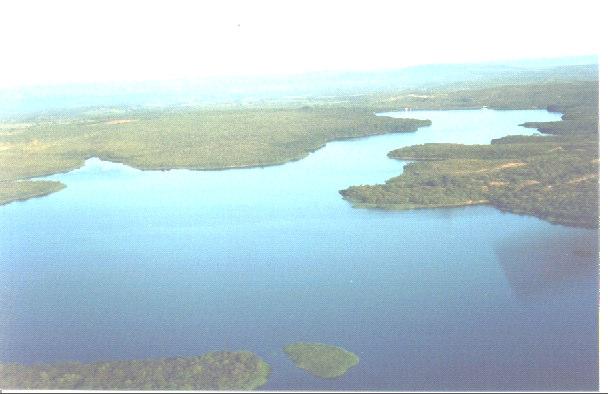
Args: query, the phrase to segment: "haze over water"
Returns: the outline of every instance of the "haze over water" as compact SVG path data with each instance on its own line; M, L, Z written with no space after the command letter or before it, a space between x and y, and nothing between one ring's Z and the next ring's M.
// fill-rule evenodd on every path
M79 170L46 178L63 181L68 188L52 195L0 207L0 360L25 363L70 360L84 361L197 355L214 350L251 350L267 360L273 369L266 389L367 389L424 390L497 389L504 390L597 389L598 231L550 224L533 217L508 214L486 206L399 212L353 209L337 191L356 184L379 183L400 174L404 163L385 156L391 149L428 142L489 143L491 139L511 134L530 134L535 131L516 126L524 122L559 120L559 115L542 111L459 110L402 112L390 115L433 120L433 125L413 133L394 134L331 143L301 161L271 167L216 171L142 171L92 158ZM361 363L337 380L322 380L294 367L280 349L294 341L318 341L342 346L359 355Z

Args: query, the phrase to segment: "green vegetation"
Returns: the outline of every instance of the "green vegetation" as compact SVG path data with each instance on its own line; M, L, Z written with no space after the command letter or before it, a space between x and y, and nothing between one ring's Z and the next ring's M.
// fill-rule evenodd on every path
M0 388L9 389L115 390L252 390L264 385L270 372L269 365L251 352L211 352L198 357L184 358L172 358L147 360L100 362L88 364L73 362L57 364L43 364L28 366L16 364L0 364Z
M359 363L359 358L354 354L346 350L339 347L318 343L295 343L284 347L285 352L296 365L297 367L305 370L316 376L324 378L336 378L345 374L351 368Z
M575 117L579 114L589 114L592 118L597 119L598 95L598 81L559 81L529 84L502 84L489 87L459 85L449 88L441 88L386 94L371 95L359 98L358 105L370 107L378 111L392 111L406 107L413 109L428 110L477 109L487 106L496 109L512 110L521 109L545 109L558 112L568 112L567 117Z
M389 209L403 209L481 204L490 204L507 211L530 214L558 223L596 228L598 221L598 81L558 81L529 84L496 85L485 88L457 87L347 97L334 103L321 101L302 106L188 109L150 111L84 112L75 117L23 119L18 123L0 125L0 204L50 193L63 188L58 182L36 181L29 179L81 167L85 159L92 157L121 162L140 169L219 169L278 164L302 158L331 140L394 132L408 132L430 124L429 120L400 119L374 116L373 112L403 108L422 109L460 109L488 107L500 109L530 109L543 108L564 113L560 122L531 122L523 124L554 137L507 137L486 146L436 145L403 148L390 153L390 157L406 160L428 160L410 165L404 174L388 181L385 185L357 186L341 191L342 195L356 206Z
M599 226L599 174L597 84L578 83L573 84L550 85L544 89L551 92L550 97L536 94L538 86L521 86L496 89L492 97L487 99L487 90L462 93L468 97L475 97L475 103L502 103L502 107L519 107L523 103L533 108L558 99L558 104L549 105L550 109L565 111L561 122L527 123L527 127L536 127L555 136L511 136L492 141L491 145L427 144L402 148L388 153L391 158L420 161L408 165L403 174L389 180L385 184L354 186L339 192L356 206L387 209L406 209L488 204L509 212L529 214L557 223L594 228ZM524 100L526 90L530 95Z
M13 201L29 199L30 198L43 196L60 190L66 186L61 183L53 181L41 181L19 180L10 180L6 181L0 181L0 205L8 203Z
M358 107L305 106L298 108L169 110L153 112L125 113L119 118L92 114L87 118L60 119L14 124L4 124L0 131L0 175L2 203L58 191L58 184L32 182L17 185L16 181L67 171L80 167L87 158L94 157L123 163L141 169L171 169L175 168L204 169L218 169L278 164L302 158L331 140L394 132L411 132L422 126L430 125L430 121L409 119L395 119L375 116L372 110Z

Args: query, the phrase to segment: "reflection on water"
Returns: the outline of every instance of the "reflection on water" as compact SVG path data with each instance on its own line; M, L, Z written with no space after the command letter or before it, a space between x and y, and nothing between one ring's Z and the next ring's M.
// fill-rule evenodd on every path
M557 233L531 236L530 234L522 233L511 235L501 240L495 248L496 255L514 293L519 297L527 297L581 281L587 282L597 280L599 265L599 250L598 239L595 234L587 234L582 236L574 231L566 233Z

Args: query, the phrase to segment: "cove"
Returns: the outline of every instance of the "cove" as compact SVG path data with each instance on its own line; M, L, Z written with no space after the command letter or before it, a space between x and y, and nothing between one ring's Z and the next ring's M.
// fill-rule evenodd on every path
M516 126L524 122L559 120L559 115L542 111L459 110L398 112L380 115L430 119L434 124L414 132L332 142L302 160L278 166L220 171L140 171L121 164L89 159L81 169L44 178L65 182L67 188L49 196L0 206L0 361L26 363L71 360L88 361L187 356L218 350L251 350L271 364L272 372L264 389L485 390L597 390L598 368L598 231L550 224L534 217L507 214L487 206L395 212L353 209L337 191L356 184L380 183L400 173L405 163L387 158L388 151L402 146L432 142L479 144L510 134L533 134L534 130ZM294 341L330 343L356 353L361 361L342 377L330 380L315 377L295 367L281 349Z

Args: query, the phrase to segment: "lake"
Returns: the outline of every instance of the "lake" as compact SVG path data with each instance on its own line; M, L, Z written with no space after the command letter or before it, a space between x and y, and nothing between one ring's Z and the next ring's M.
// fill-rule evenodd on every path
M269 362L273 370L265 389L487 390L598 390L598 231L551 224L533 217L504 213L487 206L393 212L352 208L337 192L347 186L382 182L401 173L404 162L389 159L385 154L398 147L429 142L489 143L491 139L511 134L532 134L536 130L519 127L522 122L559 120L559 114L540 111L457 110L396 112L385 115L433 120L433 125L414 132L332 142L302 160L277 166L219 171L140 171L121 164L89 159L81 169L44 178L63 181L68 188L51 195L0 207L0 360L25 363L70 360L88 361L196 355L213 350L251 350ZM361 363L339 379L323 380L296 368L282 351L282 346L295 341L315 341L339 345L359 355Z

